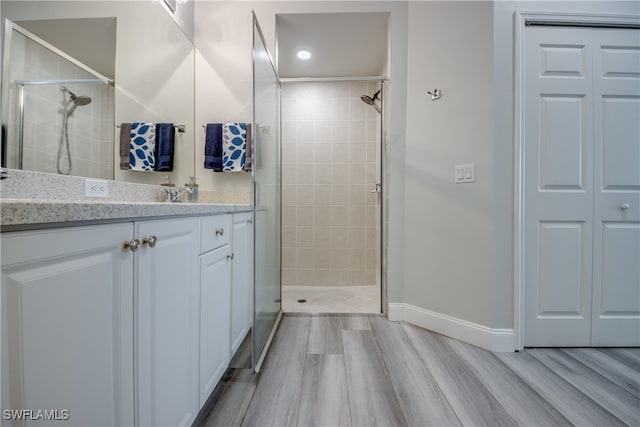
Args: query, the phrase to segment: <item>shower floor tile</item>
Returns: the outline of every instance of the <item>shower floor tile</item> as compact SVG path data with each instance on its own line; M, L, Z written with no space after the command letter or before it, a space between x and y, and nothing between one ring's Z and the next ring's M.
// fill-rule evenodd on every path
M311 313L380 313L380 288L376 285L371 286L282 286L282 307L284 312ZM299 300L307 300L303 303L297 302Z

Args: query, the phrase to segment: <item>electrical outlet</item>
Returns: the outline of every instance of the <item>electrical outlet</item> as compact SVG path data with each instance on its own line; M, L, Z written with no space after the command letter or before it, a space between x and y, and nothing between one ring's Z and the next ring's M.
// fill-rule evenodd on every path
M106 198L108 195L108 181L103 180L89 179L85 179L85 197L95 197Z

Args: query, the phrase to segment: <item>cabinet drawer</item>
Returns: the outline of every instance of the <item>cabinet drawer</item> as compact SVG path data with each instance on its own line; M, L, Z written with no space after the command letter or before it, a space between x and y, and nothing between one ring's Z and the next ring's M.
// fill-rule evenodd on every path
M201 253L203 253L220 247L229 244L231 232L232 232L231 221L231 215L227 214L219 215L206 216L201 218Z

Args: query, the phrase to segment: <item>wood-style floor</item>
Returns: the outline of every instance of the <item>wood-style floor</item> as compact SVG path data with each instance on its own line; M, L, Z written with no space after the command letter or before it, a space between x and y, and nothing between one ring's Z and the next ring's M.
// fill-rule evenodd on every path
M282 320L260 374L255 378L248 369L231 369L223 384L223 391L203 425L208 426L517 426L640 426L640 349L538 349L517 353L493 353L408 324L390 322L379 316L355 315L286 315Z

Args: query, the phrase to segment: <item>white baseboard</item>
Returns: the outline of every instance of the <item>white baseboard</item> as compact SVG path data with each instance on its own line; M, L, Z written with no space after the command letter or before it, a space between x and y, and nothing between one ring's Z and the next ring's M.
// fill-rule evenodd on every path
M513 329L494 329L467 321L404 303L389 303L388 317L390 321L403 321L479 347L494 352L512 352L516 349L515 344L515 337Z

